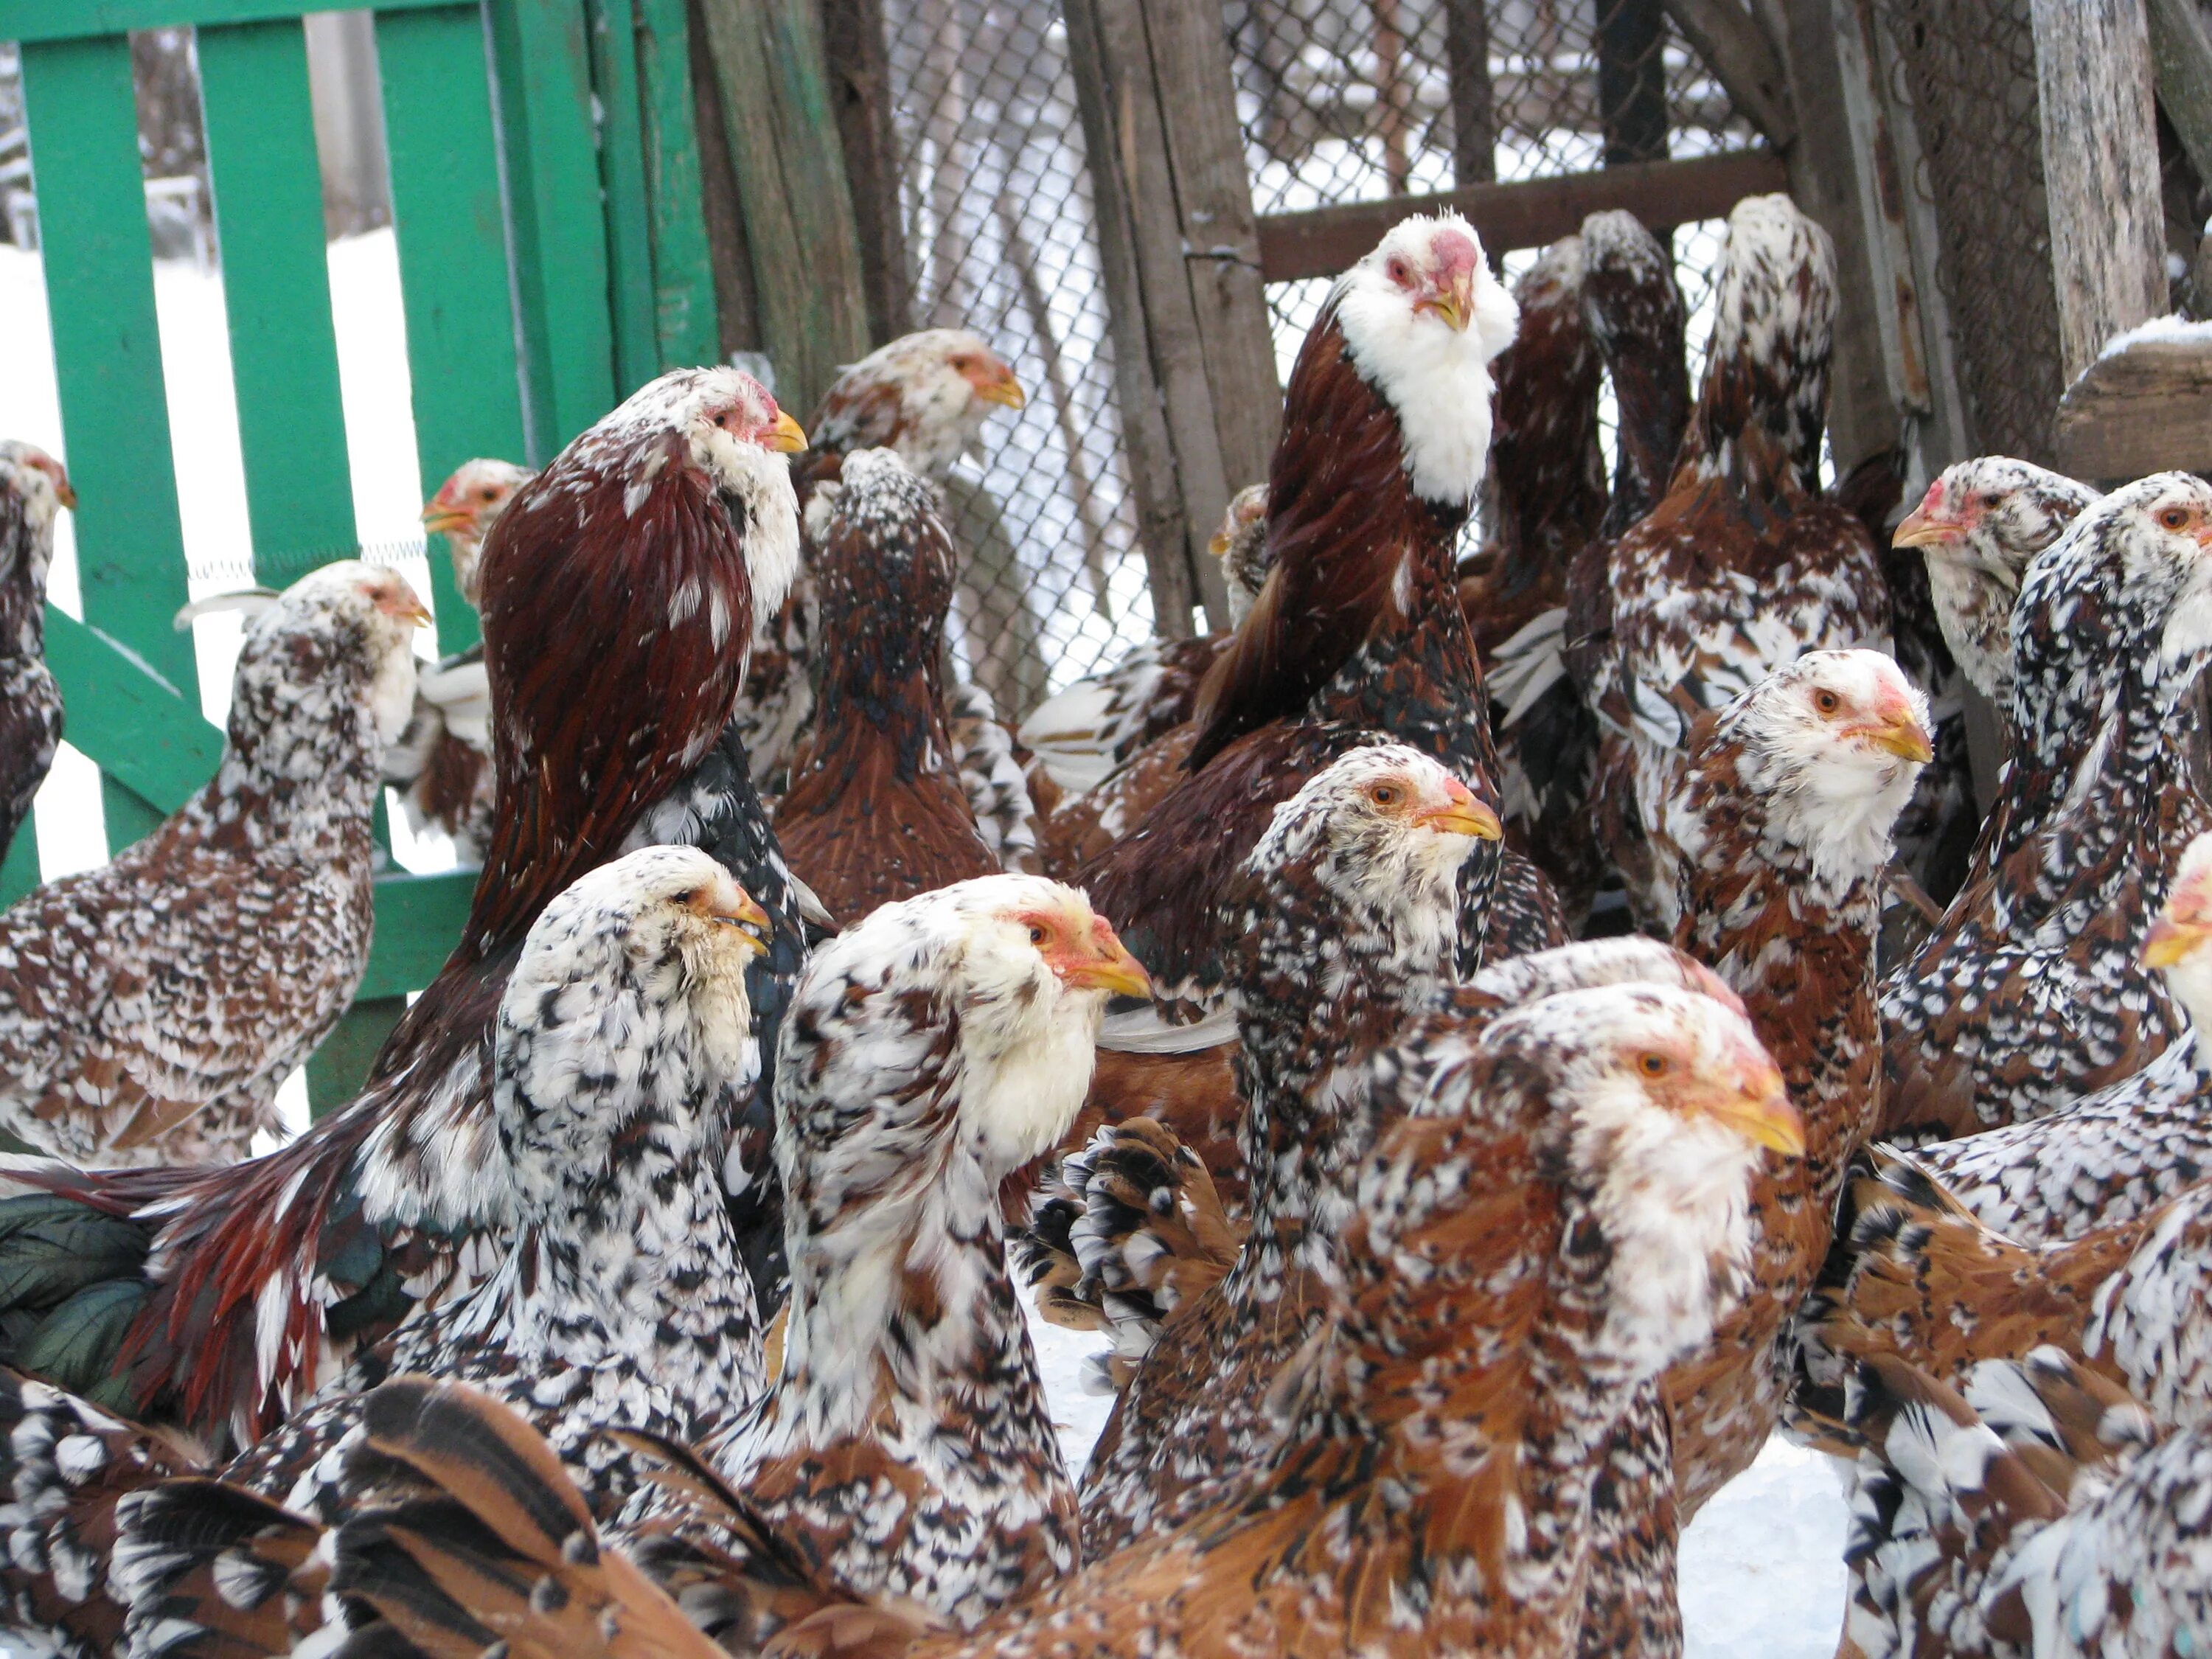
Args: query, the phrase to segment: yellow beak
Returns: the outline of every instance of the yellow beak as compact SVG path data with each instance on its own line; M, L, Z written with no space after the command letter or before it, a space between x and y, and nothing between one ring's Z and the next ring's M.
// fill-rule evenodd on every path
M1960 533L1959 526L1935 518L1922 508L1917 509L1899 525L1893 536L1893 545L1899 548L1930 546L1945 543Z
M779 409L775 421L766 441L766 447L777 453L793 453L803 452L808 447L808 439L803 427L787 411Z
M1717 1089L1705 1107L1709 1115L1755 1144L1791 1158L1803 1156L1806 1146L1802 1118L1788 1099L1780 1073L1770 1066L1762 1073L1739 1081L1735 1086Z
M1934 758L1930 736L1917 720L1909 716L1899 716L1877 729L1869 735L1876 746L1895 756L1917 763L1926 763Z
M1117 996L1150 999L1153 993L1148 974L1133 955L1109 933L1098 943L1104 947L1100 956L1058 960L1052 964L1064 983L1073 988L1101 989Z
M737 905L729 912L715 912L716 920L735 927L744 945L753 955L765 954L769 948L773 934L772 919L757 900L740 888Z
M469 522L473 515L465 509L441 505L434 500L423 511L421 521L428 533L447 533Z
M1496 811L1455 780L1445 805L1425 809L1415 816L1414 823L1438 833L1463 836L1493 842L1503 839L1503 825Z
M396 590L386 590L376 599L377 608L398 620L410 623L418 628L432 625L432 615L411 589L403 583L397 586Z
M996 366L996 372L975 382L976 395L985 401L1018 410L1025 406L1026 398L1024 390L1010 368L1001 362Z
M2178 921L2169 915L2160 915L2148 929L2142 945L2141 958L2143 966L2160 969L2174 966L2193 953L2212 933L2212 927L2199 922Z

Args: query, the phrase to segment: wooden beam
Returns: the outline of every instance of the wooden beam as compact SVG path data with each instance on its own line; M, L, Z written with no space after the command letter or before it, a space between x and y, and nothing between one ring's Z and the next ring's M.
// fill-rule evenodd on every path
M1798 128L1791 110L1787 74L1779 55L1753 16L1734 0L1665 0L1665 9L1682 35L1726 91L1732 104L1775 149L1786 152L1796 141Z
M866 354L869 335L858 233L830 98L818 18L811 0L703 0L703 14L750 256L754 292L766 349L776 369L778 401L804 417L812 412L840 368Z
M2212 470L2212 337L2199 337L2136 340L2112 355L2098 357L2067 392L2058 408L2055 435L2057 465L2069 474L2087 479L2131 478L2162 470Z
M1091 179L1095 222L1113 342L1118 409L1137 510L1139 541L1146 557L1157 632L1168 638L1188 637L1197 588L1181 458L1169 420L1170 391L1155 362L1146 293L1147 279L1137 228L1138 153L1131 125L1116 118L1123 109L1115 69L1127 59L1126 40L1109 43L1109 23L1124 15L1118 0L1063 0L1070 61ZM1196 366L1194 354L1183 366L1186 372Z
M2212 38L2197 0L2148 0L2147 15L2157 96L2200 179L2212 179Z
M2062 376L2069 384L2095 361L2106 341L2166 309L2163 213L2148 33L2143 0L2032 0L2052 261L2058 305Z
M1464 187L1495 182L1496 123L1493 89L1489 71L1490 37L1486 0L1444 0L1449 95L1453 115L1454 178L1456 186Z
M1668 123L1662 52L1666 33L1665 15L1659 0L1598 0L1598 21L1594 39L1604 164L1608 167L1666 159Z
M1787 189L1790 175L1781 159L1762 149L1688 160L1631 164L1599 172L1476 187L1262 217L1258 221L1261 273L1268 283L1336 276L1371 249L1390 227L1411 214L1455 210L1471 221L1491 253L1544 246L1576 231L1589 213L1625 209L1654 228L1724 216L1741 197Z
M702 213L714 278L719 356L726 362L733 352L759 352L763 337L752 283L751 263L722 113L720 94L706 38L702 0L687 0L695 114L699 148Z
M82 4L62 5L52 0L0 0L0 39L23 43L90 38L178 25L210 25L298 19L307 8L298 0L85 0ZM453 0L376 0L376 9L382 11L427 9L453 3Z
M901 213L899 157L891 118L891 91L882 0L821 0L826 56L831 95L855 213L872 335L878 344L912 331L911 281Z

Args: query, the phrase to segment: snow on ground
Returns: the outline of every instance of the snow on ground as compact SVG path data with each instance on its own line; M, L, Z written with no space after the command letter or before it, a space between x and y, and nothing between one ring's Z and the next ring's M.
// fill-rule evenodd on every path
M1829 1659L1841 1628L1844 1595L1842 1555L1847 1516L1838 1475L1827 1459L1776 1437L1754 1465L1710 1500L1680 1540L1680 1580L1686 1659ZM1044 1321L1024 1298L1051 1416L1069 1466L1079 1476L1112 1406L1111 1399L1086 1392L1081 1377L1089 1357L1106 1346L1097 1334L1067 1330Z

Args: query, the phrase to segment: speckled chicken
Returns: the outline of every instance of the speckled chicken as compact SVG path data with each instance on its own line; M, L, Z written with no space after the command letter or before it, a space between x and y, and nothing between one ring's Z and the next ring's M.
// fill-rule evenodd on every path
M30 811L59 744L63 724L62 696L44 657L46 586L53 551L55 520L62 508L76 507L76 497L61 464L33 446L15 441L0 441L0 856L5 855Z
M31 1146L76 1161L113 1165L228 1163L246 1156L253 1135L276 1131L275 1095L343 1012L368 962L373 918L371 813L380 788L381 747L405 720L415 687L411 638L428 614L398 574L343 562L298 581L248 629L235 671L225 750L215 777L153 834L100 867L45 884L0 917L0 1122Z
M2140 963L2136 930L2163 900L2181 850L2212 821L2190 781L2187 745L2195 721L2191 694L2212 643L2212 485L2171 472L2138 481L2091 506L2027 571L2012 619L2014 754L1967 878L1932 938L1883 983L1886 1082L1881 1133L1944 1138L2043 1115L2146 1066L2182 1030L2182 1019L2156 975Z

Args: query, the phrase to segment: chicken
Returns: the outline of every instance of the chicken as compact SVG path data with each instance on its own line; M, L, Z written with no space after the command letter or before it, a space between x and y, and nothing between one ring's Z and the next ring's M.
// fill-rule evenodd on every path
M406 719L415 688L411 637L429 614L398 574L349 562L327 566L297 582L248 629L236 666L224 753L215 776L160 828L103 866L46 884L0 916L0 1124L32 1146L75 1160L110 1165L228 1164L247 1155L254 1135L278 1132L276 1093L344 1012L368 963L373 919L373 810L380 793L380 750Z
M1463 221L1450 216L1404 221L1335 285L1302 348L1286 396L1285 430L1271 464L1267 531L1271 569L1255 608L1202 687L1185 779L1081 875L1155 975L1175 985L1206 949L1213 898L1263 830L1267 814L1342 750L1322 722L1379 732L1443 760L1469 786L1487 793L1498 775L1481 673L1453 580L1450 543L1479 481L1489 441L1490 363L1510 341L1516 311ZM1510 857L1495 949L1499 955L1557 942L1565 931L1555 898L1526 860ZM1471 970L1484 952L1501 860L1486 853L1462 871L1460 967Z
M858 1595L889 1599L964 1628L1073 1567L1078 1559L1076 1507L1005 1257L996 1199L1005 1179L1058 1139L1081 1097L1098 1023L1109 997L1145 994L1145 975L1079 893L1041 878L1001 874L886 904L815 954L797 992L777 1109L793 1285L778 1382L757 1407L723 1424L698 1453L788 1545ZM711 1578L743 1543L661 1494L647 1494L624 1521L649 1569L678 1588ZM733 1651L749 1651L770 1635L733 1609L708 1626Z
M1920 503L1894 530L1894 545L1923 550L1935 617L1952 655L1972 684L2004 714L2009 711L2014 681L2010 625L2013 608L2028 565L2097 499L2097 492L2059 474L2009 457L1989 456L1954 464L1932 482Z
M752 629L775 611L796 562L797 522L783 453L800 447L799 430L749 376L720 368L677 371L648 385L574 442L496 522L480 567L501 806L461 943L388 1041L361 1097L275 1153L226 1169L82 1174L58 1165L12 1173L67 1202L63 1219L46 1196L0 1204L0 1356L136 1417L185 1427L216 1455L257 1441L349 1354L427 1303L465 1291L504 1258L513 1219L490 1106L492 1021L522 939L550 896L632 844L699 844L715 854L775 920L776 944L749 975L748 990L764 1065L809 933L806 899L784 867L729 726ZM765 1119L744 1119L725 1172L759 1296L774 1298L780 1239ZM51 1239L71 1240L66 1272L55 1267Z
M1584 691L1601 728L1596 775L1600 792L1630 779L1639 828L1662 814L1672 756L1700 713L1721 707L1771 669L1808 650L1886 645L1890 627L1887 586L1869 535L1854 514L1816 492L1836 296L1833 251L1825 233L1782 196L1747 198L1734 209L1704 384L1667 496L1610 548L1604 641L1595 649ZM1633 830L1613 823L1609 852L1631 881L1631 907L1645 927L1673 927L1676 879L1661 859L1646 869Z
M790 865L836 918L851 923L884 902L997 871L1000 863L982 840L951 757L939 685L942 629L953 591L955 555L930 489L890 449L862 449L843 458L841 481L818 488L811 580L821 625L813 665L818 680L813 728L793 755L789 786L777 810L776 829Z
M917 475L942 490L959 458L976 449L985 420L998 408L1021 409L1025 397L1010 368L972 331L936 328L899 337L843 370L829 390L811 426L812 445L791 463L802 512L823 479L836 477L842 458L862 448L890 448ZM793 754L813 721L812 654L820 633L809 574L803 563L787 600L757 638L754 665L738 708L740 735L763 787L771 796L781 794Z
M418 835L434 830L453 840L457 860L465 865L478 862L493 823L495 781L489 731L489 695L480 641L420 672L414 711L404 730L386 752L386 780L398 788L410 824ZM447 537L457 589L471 606L477 605L477 565L483 540L514 494L535 476L527 469L499 459L477 459L462 464L426 504L422 519L427 531Z
M2139 962L2135 928L2162 900L2180 852L2212 819L2191 784L2186 747L2195 720L2191 694L2212 644L2212 488L2183 474L2156 474L2100 500L2030 567L2012 616L2014 754L1963 887L1929 940L1883 983L1886 1092L1881 1134L1943 1138L2043 1115L2147 1065L2181 1030L2181 1018L2155 975Z
M75 508L76 499L60 463L32 445L0 440L0 858L7 854L53 760L64 729L61 693L44 659L46 585L53 550L54 523L61 508Z
M1314 1648L1480 1652L1526 1659L1570 1650L1588 1541L1580 1512L1601 1473L1589 1453L1628 1388L1706 1335L1745 1249L1741 1191L1761 1145L1789 1148L1796 1131L1777 1075L1739 1015L1701 996L1654 988L1582 992L1539 1003L1419 1066L1408 1117L1391 1129L1354 1191L1347 1275L1329 1297L1328 1340L1302 1354L1279 1389L1285 1443L1251 1474L1252 1498L1207 1510L1206 1522L1120 1551L969 1632L915 1636L929 1622L895 1599L805 1593L805 1556L720 1595L817 1605L784 1630L777 1650L878 1655L1186 1654L1198 1659ZM495 1621L534 1656L595 1652L659 1629L659 1650L690 1656L672 1601L602 1543L550 1458L535 1451L490 1459L489 1483L463 1459L414 1457L441 1495L399 1549L358 1561L342 1536L332 1582L366 1587L398 1636L441 1655L492 1632L453 1600L462 1560L489 1567L486 1606L513 1606L516 1618ZM520 1425L486 1423L470 1440L513 1444Z
M314 1555L317 1534L374 1498L342 1477L337 1449L362 1419L362 1392L387 1374L420 1371L471 1382L528 1413L606 1516L630 1490L635 1474L609 1427L700 1437L762 1387L760 1323L720 1186L729 1102L758 1072L743 981L748 960L765 950L767 917L708 854L693 848L651 848L588 873L550 903L532 927L499 1007L493 1109L512 1173L518 1243L500 1272L358 1358L330 1389L213 1478L151 1486L119 1502L107 1593L123 1601L132 1641L179 1653L245 1619L299 1638L301 1613L284 1608L285 1576L241 1571L239 1565L289 1535L301 1562Z
M2212 1616L2212 1556L2203 1522L2212 1484L2212 1443L2203 1426L2162 1437L2125 1393L2050 1349L2011 1360L1984 1362L1958 1391L1894 1359L1875 1356L1854 1375L1844 1431L1857 1452L1847 1559L1852 1576L1843 1652L1863 1659L1940 1652L1966 1659L2144 1659L2191 1651Z
M2041 1118L1918 1148L1911 1158L1990 1227L2027 1244L2076 1238L2101 1226L2136 1218L2212 1175L2212 1054L2206 1047L2212 1020L2212 836L2199 836L2182 854L2166 907L2142 940L2144 963L2164 971L2170 992L2188 1016L2188 1029L2143 1069Z

